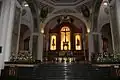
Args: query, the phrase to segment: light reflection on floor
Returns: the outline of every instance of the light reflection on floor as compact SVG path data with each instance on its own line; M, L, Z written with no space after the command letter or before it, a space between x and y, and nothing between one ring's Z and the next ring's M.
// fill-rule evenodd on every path
M66 63L68 62L70 63L75 59L73 58L64 58L66 57L62 58L60 57L55 59L57 60L58 59L58 62L61 63L62 61L63 59L65 64ZM67 60L68 60L68 61L67 62Z

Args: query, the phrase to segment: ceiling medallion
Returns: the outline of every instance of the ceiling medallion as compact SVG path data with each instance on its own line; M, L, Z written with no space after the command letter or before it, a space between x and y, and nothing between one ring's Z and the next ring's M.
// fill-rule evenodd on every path
M81 7L81 11L83 15L83 16L88 18L90 16L90 12L88 7L86 5L82 5Z
M40 19L41 17L43 21L47 16L48 14L48 7L42 7L41 11L40 12Z

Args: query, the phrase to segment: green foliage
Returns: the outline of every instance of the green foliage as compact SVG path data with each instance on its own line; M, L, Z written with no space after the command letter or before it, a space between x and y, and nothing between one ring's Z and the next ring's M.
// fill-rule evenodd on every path
M14 62L19 61L32 62L33 61L33 57L32 53L31 53L27 51L25 52L26 51L22 52L17 53L19 54L12 53L12 55L10 57L10 61Z
M110 53L112 54L108 53L104 54L104 53L100 55L97 55L96 60L96 62L100 63L98 62L103 63L113 63L120 62L120 52L113 52L115 53Z

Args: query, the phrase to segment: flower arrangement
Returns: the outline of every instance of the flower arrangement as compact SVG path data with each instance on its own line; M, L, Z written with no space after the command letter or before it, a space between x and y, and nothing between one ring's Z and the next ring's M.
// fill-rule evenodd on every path
M33 61L33 58L32 53L31 53L28 51L21 51L17 54L12 53L11 58L10 56L10 60L14 62L15 61Z
M94 60L98 63L116 63L120 62L120 53L118 52L111 53L105 52L104 53L100 53L95 56Z

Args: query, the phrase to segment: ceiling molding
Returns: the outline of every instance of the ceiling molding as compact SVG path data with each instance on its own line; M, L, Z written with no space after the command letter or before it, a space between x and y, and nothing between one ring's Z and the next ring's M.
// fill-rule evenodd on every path
M67 0L69 1L65 0L61 0L57 1L53 0L37 0L35 1L41 2L45 4L49 5L53 7L54 6L77 6L81 4L85 3L89 1L92 1L90 0ZM60 2L61 1L63 2Z
M54 7L55 7L54 3L49 1L50 0L35 0L39 3L42 3L49 6Z
M57 11L52 14L54 14L67 13L76 13L76 11L72 9L66 8L58 10Z
M70 3L80 1L78 0L49 0L55 3Z
M76 0L75 2L71 3L55 3L54 1L50 0L36 0L37 4L37 5L39 8L40 9L45 6L46 7L48 7L49 13L53 13L56 14L60 12L61 14L61 12L66 13L70 13L68 12L72 13L76 13L77 12L78 13L82 11L80 11L81 5L85 4L90 6L89 7L92 5L90 4L92 0ZM70 0L70 1L74 1L75 0ZM57 10L58 8L59 10L60 11ZM70 10L73 9L75 10ZM62 0L62 1L63 1L64 0ZM58 4L59 4L59 5L58 6ZM68 8L68 9L67 10L67 8ZM68 2L69 2L69 1L68 1Z

